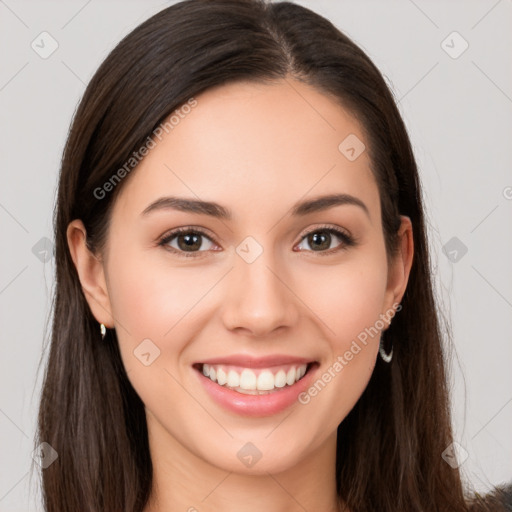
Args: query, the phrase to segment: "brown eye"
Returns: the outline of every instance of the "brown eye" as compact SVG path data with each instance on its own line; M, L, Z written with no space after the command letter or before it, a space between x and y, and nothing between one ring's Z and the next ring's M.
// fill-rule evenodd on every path
M206 234L196 230L186 229L175 230L164 237L158 244L180 255L187 256L195 256L195 253L202 253L212 249L216 246Z
M355 245L355 241L347 234L340 230L333 228L320 228L305 234L298 246L299 251L309 251L321 253L327 252L328 254ZM309 247L303 247L305 243ZM338 242L336 245L336 238Z
M306 237L310 247L314 250L326 250L330 248L331 244L331 238L332 240L331 234L326 231L318 231L310 234Z
M179 234L176 238L178 246L181 250L188 251L192 251L199 250L202 244L202 235L193 233L188 233L186 234Z

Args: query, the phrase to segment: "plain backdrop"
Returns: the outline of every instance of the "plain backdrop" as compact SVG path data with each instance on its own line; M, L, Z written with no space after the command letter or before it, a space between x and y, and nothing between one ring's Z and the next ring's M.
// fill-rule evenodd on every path
M490 485L512 480L512 342L512 165L511 136L512 129L511 0L451 1L402 0L388 1L306 0L297 2L325 16L363 48L382 71L394 93L410 133L419 166L427 210L434 275L442 313L453 328L453 356L450 368L455 436L463 461L461 468L466 482L481 491L489 489ZM40 511L37 476L29 474L42 374L37 370L42 354L44 328L50 314L54 271L52 218L59 164L71 118L87 82L107 54L129 31L171 2L154 1L42 1L0 0L0 98L1 120L0 147L0 213L1 237L0 298L1 346L0 369L0 512Z

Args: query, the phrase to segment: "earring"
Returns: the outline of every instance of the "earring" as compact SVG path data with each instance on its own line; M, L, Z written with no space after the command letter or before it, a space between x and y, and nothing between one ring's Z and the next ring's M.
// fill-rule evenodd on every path
M383 339L384 337L382 333L381 335L379 347L379 353L383 361L387 363L390 363L392 359L393 353L393 347L391 344L391 349L389 353L386 353L383 343Z
M104 324L102 322L100 325L100 329L102 341L105 337L106 333L106 328Z

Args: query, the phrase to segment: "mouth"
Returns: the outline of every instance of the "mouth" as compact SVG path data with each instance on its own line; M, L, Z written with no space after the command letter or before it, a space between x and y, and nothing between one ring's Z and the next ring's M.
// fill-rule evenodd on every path
M276 392L284 388L289 388L302 379L315 363L313 362L306 364L293 364L274 367L257 369L255 368L245 368L231 365L199 363L194 367L213 382L228 389L244 394L255 395L264 395Z
M193 368L207 392L214 401L231 411L240 414L252 416L263 416L277 413L290 406L296 401L299 394L309 386L319 365L318 361L309 361L301 359L276 361L276 358L255 360L244 358L234 358L230 360L212 360L193 364Z

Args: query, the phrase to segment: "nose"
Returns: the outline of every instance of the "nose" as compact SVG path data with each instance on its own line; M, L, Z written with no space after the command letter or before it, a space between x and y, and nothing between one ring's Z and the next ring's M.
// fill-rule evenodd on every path
M248 263L236 255L235 268L230 273L226 296L222 310L222 320L227 329L245 333L255 337L262 337L267 336L280 329L289 328L296 324L299 317L298 300L286 279L286 273L277 271L275 261L270 255L271 251L264 251L255 262Z

